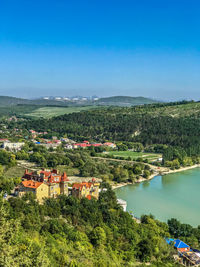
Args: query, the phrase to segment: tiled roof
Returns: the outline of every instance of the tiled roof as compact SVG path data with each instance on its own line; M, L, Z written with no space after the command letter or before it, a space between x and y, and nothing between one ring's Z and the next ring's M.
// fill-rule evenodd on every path
M78 189L81 188L82 189L84 185L86 188L90 188L92 184L93 183L87 182L83 182L81 183L74 183L72 188Z
M24 187L33 188L37 189L42 183L43 182L38 182L30 180L28 181L23 181L22 183Z
M108 145L106 146L113 145L115 144L110 142L106 142L102 145Z

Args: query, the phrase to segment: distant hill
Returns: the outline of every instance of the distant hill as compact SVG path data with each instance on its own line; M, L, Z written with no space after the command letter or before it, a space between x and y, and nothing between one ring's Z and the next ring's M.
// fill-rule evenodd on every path
M99 100L95 101L96 104L105 105L109 105L124 106L128 106L139 105L148 104L159 103L159 101L148 98L143 97L139 97L121 96L112 96L114 97L100 98Z
M75 101L70 101L51 99L41 99L43 98L31 100L27 99L13 97L7 96L0 96L0 107L14 106L17 105L30 105L51 106L81 106L92 105L119 106L126 106L141 105L146 104L159 103L160 102L152 99L141 97L120 96L116 96L104 98L101 98L95 101L96 100L89 100L83 101L79 100Z
M7 96L0 96L0 106L10 106L22 104L29 104L30 101L26 99L19 98Z
M19 105L32 105L49 106L67 106L71 104L63 101L60 101L52 99L47 100L45 99L36 99L32 100L20 98L13 97L7 96L0 96L0 107L14 106ZM76 103L73 104L76 105Z

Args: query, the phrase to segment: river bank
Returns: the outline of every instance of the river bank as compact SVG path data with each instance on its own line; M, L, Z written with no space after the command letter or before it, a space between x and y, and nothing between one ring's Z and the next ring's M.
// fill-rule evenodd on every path
M159 167L153 166L154 172L148 179L141 177L136 181L133 183L129 182L125 183L121 183L112 185L112 190L128 185L140 183L146 181L148 181L159 175L163 176L164 175L180 172L181 172L192 169L200 167L200 164L195 164L195 165L184 167L178 168L180 169L172 170L166 167Z

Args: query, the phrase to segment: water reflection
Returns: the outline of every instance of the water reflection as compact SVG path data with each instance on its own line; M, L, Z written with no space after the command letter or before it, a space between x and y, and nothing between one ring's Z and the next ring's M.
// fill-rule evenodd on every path
M145 181L142 183L142 187L145 188L149 187L150 183L150 181Z

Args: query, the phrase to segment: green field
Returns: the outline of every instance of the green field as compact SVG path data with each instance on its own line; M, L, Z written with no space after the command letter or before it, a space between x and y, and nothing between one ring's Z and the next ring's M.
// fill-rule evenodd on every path
M34 110L30 113L25 114L26 117L37 118L50 118L56 116L78 112L91 109L93 108L97 108L95 106L91 106L77 107L53 107L47 106L49 107L41 107L35 110Z
M19 166L15 166L10 168L6 171L5 170L4 177L9 178L13 178L22 177L24 174L25 168L23 168Z
M161 154L149 153L138 152L130 151L111 151L109 152L108 153L108 154L114 157L122 157L126 158L130 157L132 161L133 160L134 160L141 157L141 158L146 159L148 159L150 161L155 160L163 156Z

